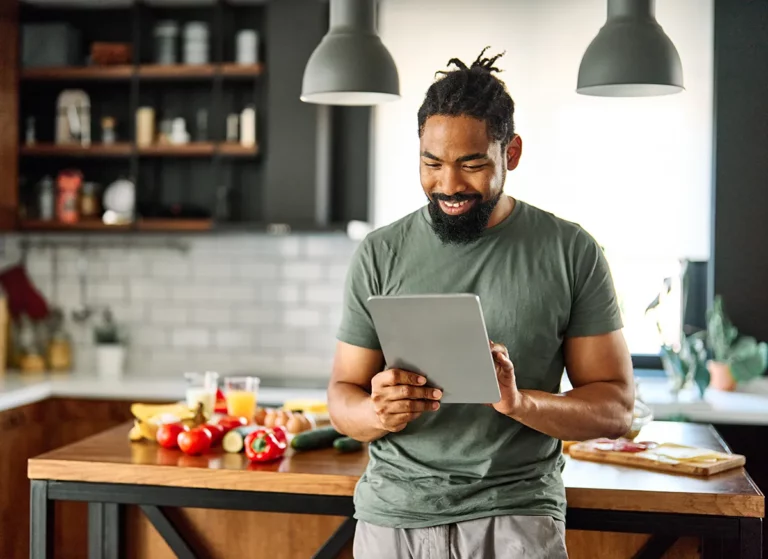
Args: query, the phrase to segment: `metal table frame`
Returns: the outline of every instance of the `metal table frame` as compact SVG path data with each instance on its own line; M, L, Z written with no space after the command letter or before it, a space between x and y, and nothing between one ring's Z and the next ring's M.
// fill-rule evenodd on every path
M121 532L123 505L138 505L179 559L193 559L198 557L181 536L160 507L181 507L342 516L347 518L314 555L311 559L333 559L352 538L355 528L353 497L152 486L144 485L53 481L31 479L30 559L47 559L53 557L54 529L53 500L89 502L88 535L89 559L120 559L122 547ZM703 559L762 559L762 519L688 514L653 513L569 508L567 514L568 529L652 534L645 546L635 554L634 559L660 559L679 537L694 536L701 538L703 545Z

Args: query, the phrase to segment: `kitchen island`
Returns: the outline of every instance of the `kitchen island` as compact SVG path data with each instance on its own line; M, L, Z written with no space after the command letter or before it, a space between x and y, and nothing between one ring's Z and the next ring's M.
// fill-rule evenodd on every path
M368 460L365 452L339 455L333 449L291 454L278 463L250 465L243 455L215 452L194 458L147 443L129 443L127 424L31 459L27 465L31 486L31 558L53 557L53 500L72 500L89 502L88 544L90 558L239 557L322 558L351 557L350 541L354 531L352 494ZM649 558L737 557L755 559L762 557L761 527L765 499L742 467L706 478L668 474L568 458L564 474L568 501L567 534L570 558ZM639 439L676 443L728 451L716 432L706 425L655 422L643 429Z

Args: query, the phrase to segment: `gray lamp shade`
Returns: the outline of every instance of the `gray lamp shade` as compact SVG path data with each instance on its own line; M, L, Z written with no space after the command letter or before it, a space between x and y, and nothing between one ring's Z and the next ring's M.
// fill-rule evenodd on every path
M400 95L399 78L393 58L382 43L375 30L375 0L331 0L330 11L330 29L310 57L304 72L301 100L310 103L333 105L373 105L398 99Z
M655 19L655 0L608 0L608 14L607 21L588 47L582 59L578 74L577 94L610 97L633 97L663 95L680 92L684 89L681 60L675 46Z

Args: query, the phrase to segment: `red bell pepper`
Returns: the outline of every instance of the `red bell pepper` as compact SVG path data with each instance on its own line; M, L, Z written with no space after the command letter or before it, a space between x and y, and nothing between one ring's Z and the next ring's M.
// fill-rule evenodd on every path
M282 457L287 447L287 443L278 438L273 430L268 428L258 429L247 436L244 442L245 452L248 459L252 462L268 462Z
M287 445L288 442L287 437L287 431L285 427L281 425L282 426L273 426L272 431L278 441L285 443Z

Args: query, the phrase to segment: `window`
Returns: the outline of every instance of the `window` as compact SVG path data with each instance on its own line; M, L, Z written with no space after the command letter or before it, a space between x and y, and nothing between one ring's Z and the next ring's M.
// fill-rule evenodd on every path
M479 0L472 5L472 14L483 22L468 26L466 2L455 0L389 0L380 4L379 30L399 69L403 99L376 107L374 135L374 190L375 226L385 225L424 204L418 177L418 142L415 116L436 70L442 70L453 56L470 63L485 45L492 46L488 53L507 52L496 64L516 104L516 129L523 140L523 155L519 168L507 176L507 193L582 225L604 246L613 272L626 324L625 333L632 354L659 354L660 340L653 320L645 316L645 309L661 288L664 278L679 274L679 259L708 260L710 248L710 205L712 148L713 0L682 0L657 4L657 18L675 44L682 58L686 91L673 96L629 99L590 98L575 94L576 75L583 51L605 21L606 0L551 0L540 2ZM664 312L680 315L680 309L668 304Z

